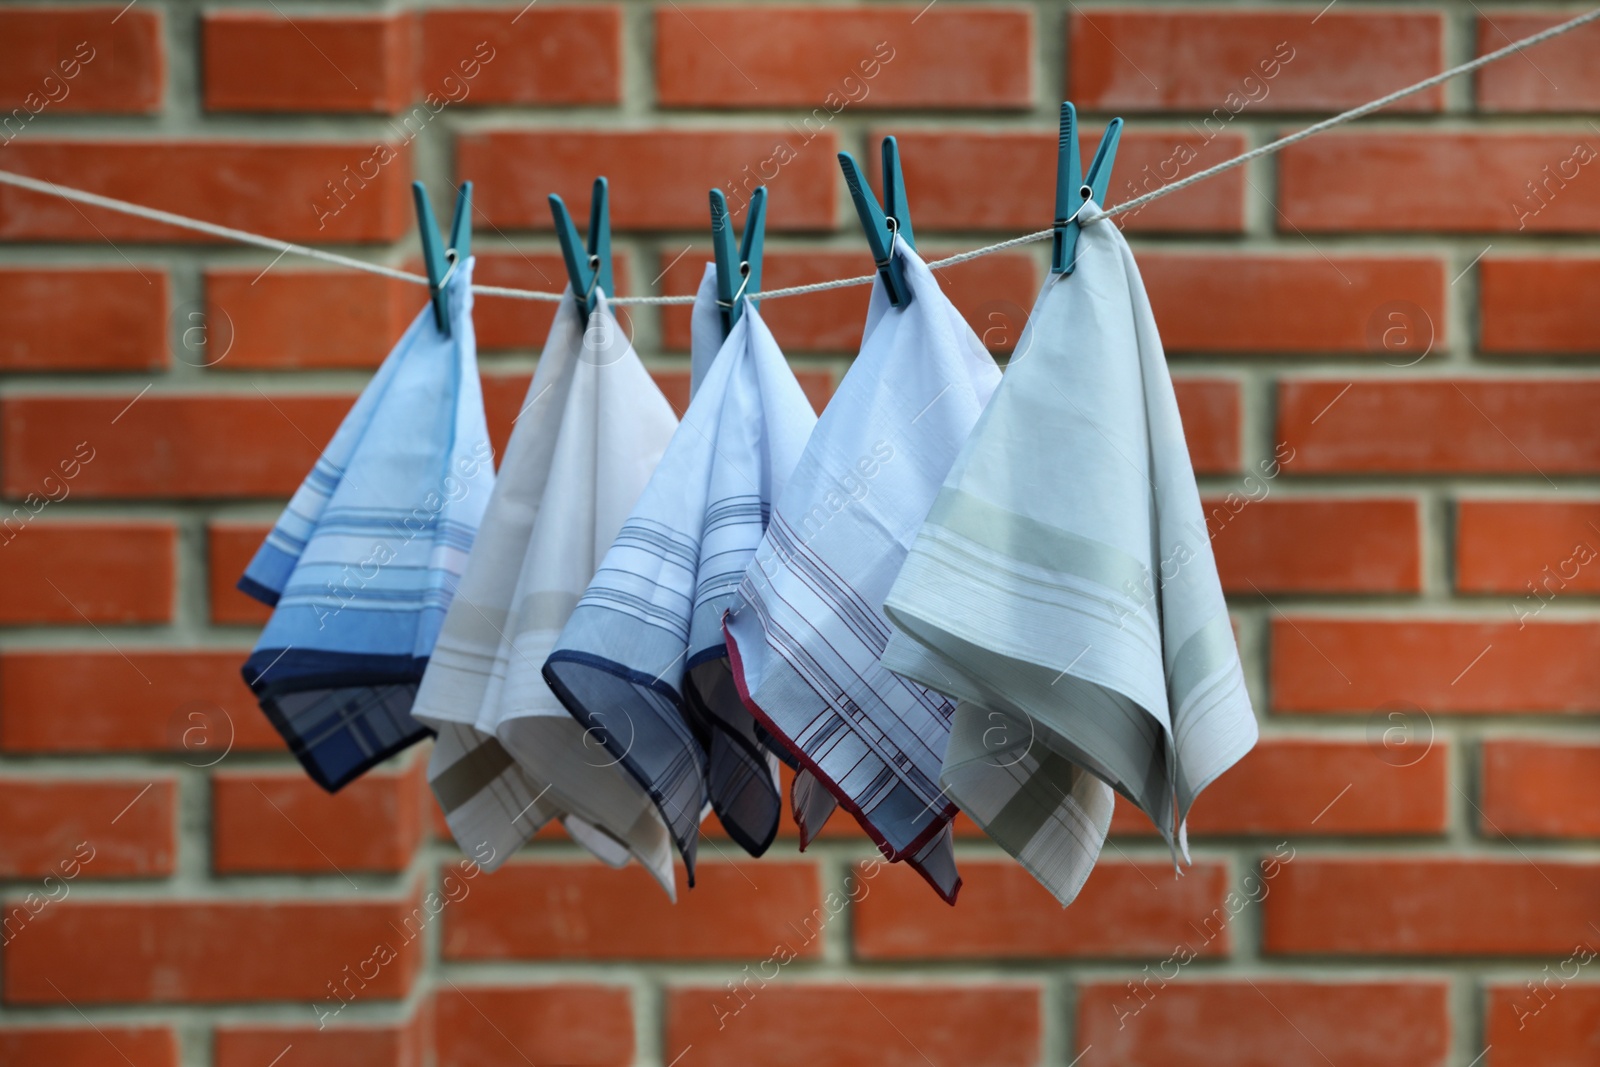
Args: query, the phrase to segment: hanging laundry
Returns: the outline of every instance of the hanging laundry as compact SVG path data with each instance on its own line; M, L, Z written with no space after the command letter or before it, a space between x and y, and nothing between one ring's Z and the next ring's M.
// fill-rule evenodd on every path
M956 809L937 785L954 705L942 695L892 674L879 662L892 631L880 607L954 457L1001 376L998 368L908 243L897 251L912 298L904 307L892 308L881 275L874 285L862 349L818 423L741 586L739 603L726 624L735 680L750 710L859 821L888 857L909 861L951 903L960 887L947 826ZM806 821L814 808L797 790L796 816L807 839L820 829Z
M654 798L684 857L692 886L700 819L708 801L733 840L754 856L764 853L776 834L782 809L775 756L756 737L755 724L730 679L722 621L766 528L772 500L782 493L817 420L812 408L754 305L748 302L712 360L704 357L722 341L714 265L708 265L694 308L694 374L701 379L667 452L574 612L544 668L546 679L575 717L597 733Z
M486 427L471 318L471 258L458 263L446 286L448 334L442 331L430 306L419 313L357 401L239 580L239 589L276 608L242 671L262 708L314 780L332 792L430 732L409 711L495 481Z
M941 781L958 804L1065 904L1075 896L1097 855L1112 813L1107 782L1143 808L1173 848L1187 860L1184 820L1197 794L1252 747L1257 735L1167 366L1149 303L1131 252L1117 227L1103 222L1082 227L1075 273L1053 275L1039 297L1011 368L951 471L884 607L898 629L884 660L893 670L962 699Z
M415 714L439 730L428 777L458 844L474 855L485 841L494 849L491 869L553 818L605 862L619 867L632 855L673 895L671 841L649 798L595 737L568 714L540 676L540 667L671 438L677 420L599 293L586 322L570 292L560 303L508 448L483 528L418 697Z

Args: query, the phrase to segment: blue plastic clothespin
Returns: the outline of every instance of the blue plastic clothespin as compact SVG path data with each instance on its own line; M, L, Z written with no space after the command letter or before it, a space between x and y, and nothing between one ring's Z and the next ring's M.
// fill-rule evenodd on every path
M588 237L586 250L563 200L556 193L549 196L550 207L562 249L572 289L581 311L586 317L594 311L597 300L597 291L603 291L608 298L615 295L611 249L611 231L608 206L608 183L606 177L597 177L593 186Z
M759 307L758 295L761 289L761 273L767 188L763 185L755 190L749 205L742 241L736 256L727 202L724 194L718 189L710 190L710 208L717 279L717 299L725 338L742 315L742 297L748 297L752 304ZM735 277L741 280L734 286Z
M448 303L444 288L458 263L465 260L470 254L471 181L463 182L458 191L449 244L444 243L423 182L413 181L413 192L424 262L436 324L445 337L450 335Z
M1117 117L1108 124L1097 149L1086 178L1082 170L1075 108L1069 101L1061 104L1054 230L1051 267L1052 274L1070 274L1075 266L1077 241L1081 230L1076 215L1089 198L1103 207L1123 120Z
M911 299L911 292L903 274L902 264L893 254L896 237L914 250L915 243L895 137L884 138L882 149L884 198L882 209L852 155L847 152L840 152L838 158L877 267L883 280L892 305L898 308L907 306Z

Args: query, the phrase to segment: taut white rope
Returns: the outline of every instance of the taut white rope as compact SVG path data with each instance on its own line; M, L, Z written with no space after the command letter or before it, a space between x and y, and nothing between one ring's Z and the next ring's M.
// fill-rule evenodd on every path
M1600 7L1576 17L1284 137L1105 210L1082 221L1087 224L1135 210L1155 200L1376 111L1399 100L1572 31L1600 18ZM9 185L285 254L292 254L425 286L429 283L423 276L334 253L191 218L0 169L0 184ZM1010 248L1050 238L1054 229L1045 229L926 263L930 269L937 270ZM872 283L875 273L860 276L765 291L758 295L762 301ZM559 301L563 294L475 284L471 288L475 294L538 301ZM690 305L694 295L619 297L608 301L616 305Z

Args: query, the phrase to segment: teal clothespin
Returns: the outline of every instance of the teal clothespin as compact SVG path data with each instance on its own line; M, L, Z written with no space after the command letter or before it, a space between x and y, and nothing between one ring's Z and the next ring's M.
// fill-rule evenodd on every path
M724 194L718 189L710 190L710 208L717 279L717 299L722 321L724 338L728 335L742 314L742 297L748 297L752 304L759 307L767 187L763 186L755 190L750 202L741 245L736 256L727 202ZM738 286L733 285L736 277L740 279Z
M882 146L884 200L882 209L852 155L847 152L840 152L838 158L877 267L883 280L892 305L897 308L906 306L911 301L911 292L903 274L902 263L893 255L896 236L913 250L915 243L895 137L884 138Z
M593 185L587 247L586 251L564 202L556 193L548 197L574 295L585 317L595 310L597 289L610 297L615 296L611 250L611 231L608 206L608 183L606 177L598 177Z
M448 303L444 288L458 263L466 259L470 253L471 181L463 182L458 191L449 243L445 245L423 183L414 180L413 193L424 262L436 324L445 337L450 335Z
M1086 179L1082 170L1075 108L1069 101L1061 105L1054 229L1051 270L1055 274L1070 274L1075 266L1076 250L1080 227L1076 217L1086 200L1091 199L1103 207L1123 120L1115 117L1108 125L1097 148Z

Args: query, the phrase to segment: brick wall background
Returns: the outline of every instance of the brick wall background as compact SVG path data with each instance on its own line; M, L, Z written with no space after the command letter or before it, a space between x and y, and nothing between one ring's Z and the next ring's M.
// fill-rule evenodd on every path
M0 187L0 697L1 1063L174 1065L869 1064L1300 1065L1558 1067L1600 1060L1600 738L1600 431L1600 169L1600 29L1590 28L1153 205L1126 221L1166 340L1263 731L1260 748L1202 797L1191 822L1196 865L1176 881L1164 849L1128 810L1080 900L1066 912L966 824L960 906L949 911L909 872L881 867L843 815L805 856L789 833L759 862L712 838L698 887L673 908L637 869L613 873L550 834L494 875L471 877L434 814L419 750L330 799L302 775L255 708L236 672L264 612L230 588L260 536L421 299L418 288L271 256ZM942 254L1049 225L1057 103L1073 98L1095 140L1107 116L1128 117L1110 199L1125 199L1581 11L1459 2L1295 4L1022 3L377 5L142 0L0 7L0 167L248 229L415 264L408 181L421 176L447 211L452 181L474 180L480 282L558 290L564 280L543 197L560 191L581 216L596 172L610 176L623 291L691 292L707 247L706 189L771 185L767 287L866 272L871 267L833 157L898 133L921 247ZM866 298L860 289L770 303L763 311L820 406L858 339ZM548 306L480 297L477 319L491 423L502 445L549 321ZM995 349L1010 347L1046 266L1045 244L948 271L951 294ZM687 397L687 313L632 309L629 329L676 404Z

